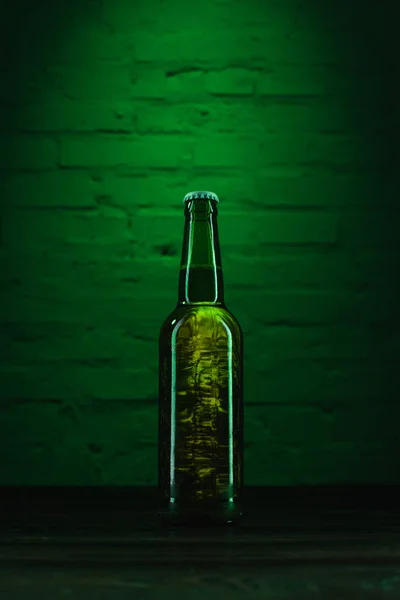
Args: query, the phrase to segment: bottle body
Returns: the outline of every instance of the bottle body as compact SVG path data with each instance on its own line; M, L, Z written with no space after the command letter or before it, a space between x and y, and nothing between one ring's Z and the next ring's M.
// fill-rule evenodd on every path
M179 307L166 319L161 329L159 343L160 378L159 383L159 484L161 497L166 513L178 519L201 519L207 517L217 521L228 522L236 520L241 511L243 480L243 404L242 333L238 322L224 306L205 305Z
M185 222L177 306L162 324L159 339L159 489L163 514L174 521L200 521L233 522L240 516L243 486L243 337L239 323L226 307L224 300L222 271L217 222L217 196L207 192L195 192L188 195L189 199L185 206Z

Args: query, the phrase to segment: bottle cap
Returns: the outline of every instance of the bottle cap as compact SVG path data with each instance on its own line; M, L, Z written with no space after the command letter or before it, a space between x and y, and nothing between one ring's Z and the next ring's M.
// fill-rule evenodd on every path
M192 191L194 192L187 193L185 196L183 201L184 203L188 201L197 199L206 200L213 200L217 202L219 202L219 198L218 197L215 193L208 191Z

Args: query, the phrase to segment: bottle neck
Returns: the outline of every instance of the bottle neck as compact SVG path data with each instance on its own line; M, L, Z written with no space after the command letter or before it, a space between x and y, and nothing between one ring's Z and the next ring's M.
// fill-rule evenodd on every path
M179 281L178 304L211 304L224 305L223 280L217 221L217 202L210 200L193 200L186 203L185 212L185 225Z

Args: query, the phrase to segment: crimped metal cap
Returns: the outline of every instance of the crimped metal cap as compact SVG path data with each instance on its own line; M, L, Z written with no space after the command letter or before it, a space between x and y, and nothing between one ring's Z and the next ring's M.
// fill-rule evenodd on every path
M183 199L183 203L187 202L188 201L198 199L209 200L213 200L217 202L219 202L219 198L218 197L215 193L208 191L192 191L194 192L187 193Z

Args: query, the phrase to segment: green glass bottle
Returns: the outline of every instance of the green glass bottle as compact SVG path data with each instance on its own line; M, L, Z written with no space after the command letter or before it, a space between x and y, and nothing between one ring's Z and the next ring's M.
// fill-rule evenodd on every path
M159 487L163 515L173 521L216 522L229 523L237 520L241 513L243 482L243 337L239 323L226 307L224 300L223 280L217 222L218 197L212 192L191 192L184 197L185 222L177 307L162 324L159 339Z

